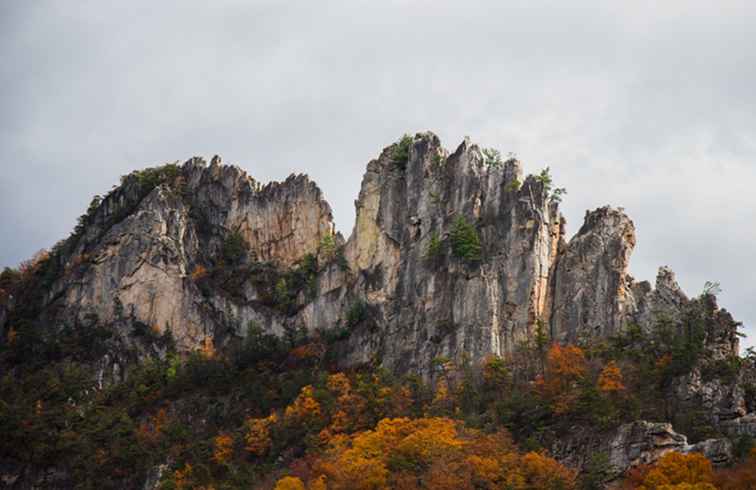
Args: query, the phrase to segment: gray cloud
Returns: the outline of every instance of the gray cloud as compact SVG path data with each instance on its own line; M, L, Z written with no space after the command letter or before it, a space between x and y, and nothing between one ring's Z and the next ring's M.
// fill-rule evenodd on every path
M609 203L625 207L636 223L640 240L631 266L638 279L653 279L658 265L672 265L689 294L699 292L705 280L720 280L724 290L720 301L744 321L752 338L756 336L756 288L748 277L756 259L756 192L756 95L756 33L750 24L756 7L747 2L634 2L620 8L599 2L528 2L522 5L488 2L397 1L393 2L246 2L229 0L212 2L124 2L117 8L102 2L4 2L0 8L0 84L0 163L0 265L12 265L67 235L93 194L105 192L133 168L218 152L262 180L282 179L292 172L306 172L320 184L333 207L340 230L349 233L354 215L353 203L366 162L404 132L433 129L451 149L467 134L485 145L516 152L531 172L549 164L558 182L570 190L563 206L571 233L578 229L585 209Z

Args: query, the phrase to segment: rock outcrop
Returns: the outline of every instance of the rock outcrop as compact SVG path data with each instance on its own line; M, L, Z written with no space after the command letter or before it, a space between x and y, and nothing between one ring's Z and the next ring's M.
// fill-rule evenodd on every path
M432 380L437 361L480 361L491 354L504 356L542 334L565 343L618 334L631 323L648 332L659 320L678 327L685 319L705 320L706 361L678 377L668 393L680 402L704 409L724 435L756 437L756 368L733 369L726 363L738 353L737 322L708 295L691 299L682 292L670 268L660 267L654 288L629 276L629 262L636 240L634 224L621 208L602 207L586 213L582 227L570 241L548 173L525 176L520 162L513 158L504 161L466 139L451 155L433 133L420 133L387 148L368 164L356 204L356 222L347 242L335 231L331 210L318 187L304 175L290 176L285 182L262 185L237 167L222 165L217 156L208 165L200 158L132 174L102 199L96 199L72 236L55 248L35 287L43 293L23 302L0 288L0 330L3 339L15 321L36 321L53 327L98 322L118 334L120 341L138 347L140 335L171 336L179 351L222 348L243 338L251 325L281 336L303 330L323 338L333 331L340 366L380 365L396 373L414 373ZM732 460L731 442L713 438L692 445L668 424L639 421L606 433L582 432L555 442L552 452L570 465L581 468L591 452L607 453L614 477L637 464L651 463L669 450L702 452L719 465ZM99 387L122 376L124 360L114 351L95 363ZM706 376L710 371L735 372L730 376ZM150 355L166 353L154 347Z
M122 186L107 195L87 219L88 223L82 234L68 240L67 247L70 251L60 258L64 271L52 286L48 296L47 312L55 321L74 322L93 316L106 323L144 324L159 334L170 329L180 349L193 349L222 332L253 320L280 334L284 331L281 321L264 309L249 306L256 293L250 288L237 302L219 294L203 295L195 280L209 264L226 261L224 247L230 235L239 236L245 245L241 251L253 261L269 262L281 267L290 267L308 254L317 254L322 238L334 234L331 210L318 187L305 176L292 176L284 182L262 186L237 167L221 165L217 156L208 167L201 159L193 158L180 167L162 168L171 175L162 183L146 191L138 173L127 176Z
M350 289L376 307L377 331L356 336L355 344L380 345L381 360L387 365L400 371L424 372L435 357L457 358L465 353L477 360L489 354L503 354L532 335L537 321L548 319L551 300L549 283L563 231L563 221L555 203L550 202L542 184L530 175L521 185L522 169L518 161L510 160L496 164L486 164L479 148L466 140L448 159L435 134L417 135L409 150L409 158L404 166L397 165L391 147L369 164L357 205L356 226L346 246L346 257L356 275ZM480 257L470 260L455 253L454 228L467 224L475 227L480 245Z
M554 338L561 340L574 340L580 337L607 336L618 332L627 321L632 305L631 279L628 274L630 256L636 243L635 230L632 221L619 209L605 207L586 213L583 226L565 249L559 260L555 275L554 302L551 324Z
M82 226L57 255L60 272L46 294L44 307L47 320L73 322L92 317L116 325L140 323L160 333L170 329L180 349L192 350L209 341L219 346L232 336L243 336L249 321L278 334L290 329L325 330L346 325L350 307L364 304L368 321L352 322L341 362L346 365L377 361L394 371L428 374L434 358L478 360L490 354L503 355L534 336L537 329L563 342L614 334L631 321L647 328L660 315L678 319L689 302L666 267L661 269L654 290L647 282L635 283L628 273L629 259L636 241L633 222L619 209L604 207L587 213L582 228L568 243L565 239L565 225L547 175L524 177L520 161L492 158L467 139L450 155L433 133L421 133L385 149L367 168L356 205L356 223L347 243L335 232L330 209L316 185L303 175L263 186L237 167L222 165L218 156L208 166L200 159L127 176L120 186L92 206ZM277 292L263 291L253 277L267 272L254 264L267 264L280 273L296 268L309 256L317 259L317 272L304 291L294 291L290 308L275 308L271 299ZM225 246L234 238L242 248L236 278L223 276L224 284L234 283L233 295L202 287L206 270L230 268ZM724 353L737 351L737 338L723 332L718 341Z
M607 482L620 478L630 469L640 465L651 465L665 454L671 451L686 453L691 452L701 452L717 466L724 466L733 460L733 444L727 439L709 439L690 445L686 436L678 433L667 423L655 423L642 420L624 424L609 432L599 432L582 429L570 436L557 441L552 448L555 455L564 463L573 467L586 467L592 459L601 455L605 460Z

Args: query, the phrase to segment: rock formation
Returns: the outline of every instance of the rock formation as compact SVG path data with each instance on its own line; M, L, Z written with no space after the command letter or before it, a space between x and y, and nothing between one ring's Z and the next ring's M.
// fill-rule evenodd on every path
M647 282L635 283L628 273L629 259L636 241L633 223L622 210L604 207L586 213L584 224L568 243L565 239L565 223L546 177L524 176L520 161L491 159L467 139L450 156L433 133L422 133L385 149L367 168L356 205L356 223L347 243L335 232L330 209L317 186L303 175L263 186L237 167L222 165L218 156L208 165L196 157L179 166L166 166L160 176L136 172L91 208L80 231L65 242L56 258L60 271L43 300L47 320L74 322L93 316L109 324L145 324L160 333L169 328L181 349L194 350L209 339L219 346L232 336L243 336L250 321L280 335L287 329L329 329L346 323L350 306L365 303L370 321L354 323L342 361L346 365L377 361L394 371L427 374L435 357L479 359L512 351L517 344L532 338L537 328L561 341L610 335L632 322L648 327L660 313L677 318L689 301L676 284L672 272L662 267L654 290ZM243 239L242 264L269 264L280 272L294 268L308 256L317 257L319 266L310 294L297 294L293 307L282 313L260 299L264 294L253 280L242 279L234 295L200 288L203 272L224 264L224 244L233 236ZM471 230L475 256L465 256L456 227ZM725 334L720 343L725 352L737 351L737 338ZM342 255L340 266L331 259L337 247ZM0 310L0 322L9 315Z
M342 367L376 363L397 373L414 373L432 379L434 362L440 359L479 361L492 354L504 356L541 334L564 343L614 335L633 324L647 331L660 319L673 325L700 310L709 314L705 341L711 362L725 361L738 353L737 323L708 296L690 300L680 289L671 270L661 267L654 287L629 276L629 260L636 242L634 224L621 208L602 207L586 213L582 228L568 241L558 198L547 173L525 176L520 162L512 158L505 161L465 139L451 155L433 133L421 133L390 146L368 164L356 204L356 222L347 242L335 231L331 210L318 187L304 175L291 176L285 182L262 185L237 167L222 165L217 156L208 165L200 158L130 174L104 198L95 200L72 236L55 247L36 286L42 294L18 299L0 291L0 332L4 337L16 321L37 321L51 328L96 321L113 329L126 344L138 345L137 335L171 335L179 351L226 347L244 337L250 324L281 336L304 330L317 335L340 331L338 353ZM620 427L611 434L577 434L553 445L554 453L576 466L584 464L588 449L607 453L615 475L637 464L651 462L668 450L701 451L719 464L731 458L730 442L718 439L691 445L668 425L640 421ZM743 386L756 386L756 366L738 371L730 383L705 377L705 366L696 366L671 389L676 399L705 408L726 435L756 435L754 397ZM123 371L125 361L114 351L97 363L100 386Z

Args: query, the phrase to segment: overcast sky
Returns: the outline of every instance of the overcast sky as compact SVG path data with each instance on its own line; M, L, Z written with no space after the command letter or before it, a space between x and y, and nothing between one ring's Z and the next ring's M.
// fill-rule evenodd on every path
M338 228L346 235L351 231L356 197L365 164L404 132L433 130L452 151L466 134L480 144L516 153L530 172L550 164L557 184L569 189L563 205L570 235L579 229L585 210L607 204L624 207L635 223L639 241L631 265L634 277L653 281L658 265L671 265L688 294L698 294L708 279L722 282L721 300L756 338L756 191L756 4L752 2L637 1L631 2L566 2L320 1L134 1L111 1L0 1L0 266L13 265L68 234L94 194L102 194L132 169L217 153L261 180L282 180L291 172L307 173L320 185L334 210Z

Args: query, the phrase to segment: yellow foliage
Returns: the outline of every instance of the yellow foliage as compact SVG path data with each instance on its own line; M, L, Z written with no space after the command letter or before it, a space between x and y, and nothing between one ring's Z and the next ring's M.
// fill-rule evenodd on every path
M320 405L314 397L314 389L310 384L301 389L300 393L295 401L285 409L285 420L290 421L295 420L299 421L315 417L320 417L321 413Z
M715 490L713 483L714 475L711 463L705 456L699 453L684 454L672 451L666 454L655 463L646 474L642 485L638 489L647 490L688 490Z
M322 475L317 478L311 481L308 486L308 490L326 490L328 489L326 476Z
M277 420L276 414L273 414L266 418L248 418L245 422L247 430L245 436L245 450L255 456L264 456L270 448L272 442L270 434L270 426L274 424Z
M529 452L521 458L521 469L526 483L524 488L535 489L567 488L574 487L576 478L576 474L562 465L552 458L547 456L543 453Z
M575 474L547 456L536 453L519 456L507 433L485 434L464 427L463 423L445 418L423 418L417 419L397 418L381 420L374 430L369 430L348 436L342 435L332 438L324 455L313 463L314 475L325 476L329 490L374 490L390 488L405 490L421 488L432 488L436 490L460 490L480 488L510 488L514 490L562 488L566 490L575 488Z
M327 381L327 385L328 389L338 396L348 395L351 390L351 384L347 376L340 372L329 376Z
M305 490L305 487L303 483L299 478L295 477L288 476L279 480L276 484L274 490Z

